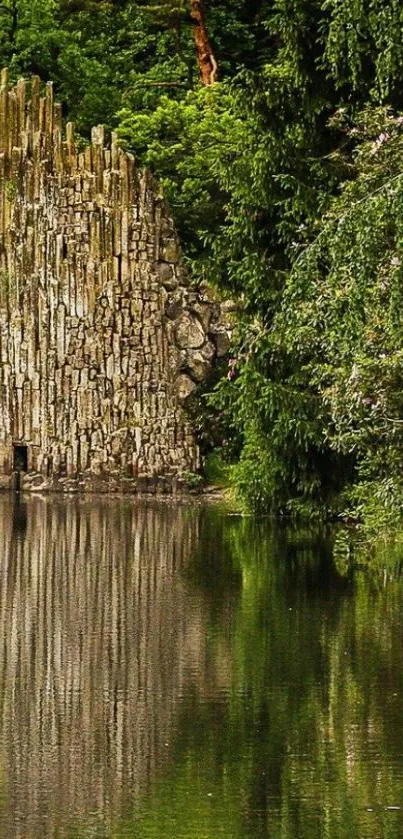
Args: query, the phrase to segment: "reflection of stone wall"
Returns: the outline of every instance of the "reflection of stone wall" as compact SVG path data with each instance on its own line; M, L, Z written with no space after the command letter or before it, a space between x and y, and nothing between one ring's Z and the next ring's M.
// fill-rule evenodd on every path
M180 703L187 685L195 682L203 691L204 681L213 677L206 664L204 613L201 599L193 593L190 599L182 571L198 540L198 511L177 507L139 507L131 503L47 502L38 497L13 508L13 500L6 496L0 504L0 532L3 538L0 559L0 778L6 781L6 793L0 797L0 837L63 837L67 825L91 822L91 813L102 820L120 812L127 798L149 790L150 783L169 755Z
M105 148L102 126L93 130L91 145L81 152L76 146L72 124L67 125L65 141L62 136L60 107L53 102L51 83L42 99L38 77L7 91L7 77L3 72L0 96L0 479L5 486L13 468L13 443L28 446L28 474L24 488L67 487L77 482L83 488L147 489L156 477L163 478L162 487L169 490L179 476L198 467L198 451L182 407L193 388L209 374L214 357L227 352L227 336L219 322L220 310L207 288L189 289L182 265L175 230L157 186L147 173L138 174L131 156L120 151L113 138L110 150Z

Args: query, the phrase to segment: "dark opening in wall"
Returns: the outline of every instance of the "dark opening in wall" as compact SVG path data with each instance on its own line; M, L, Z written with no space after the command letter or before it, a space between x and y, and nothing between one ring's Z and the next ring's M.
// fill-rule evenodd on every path
M26 445L13 444L13 471L22 472L28 472L28 449Z

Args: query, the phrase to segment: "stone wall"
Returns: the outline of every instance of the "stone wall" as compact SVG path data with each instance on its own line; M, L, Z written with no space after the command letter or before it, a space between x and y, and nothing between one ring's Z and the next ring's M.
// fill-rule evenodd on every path
M78 489L151 489L156 485L169 492L199 467L198 449L182 405L197 384L208 375L215 357L226 352L228 340L220 321L220 308L207 288L189 288L173 224L157 184L149 173L137 171L132 157L119 149L113 135L110 148L105 148L103 127L93 128L91 145L82 150L76 144L73 124L68 124L63 137L60 106L53 101L52 84L47 84L42 97L39 77L8 90L6 71L2 71L0 99L0 484L8 487L13 471L22 465L23 488Z

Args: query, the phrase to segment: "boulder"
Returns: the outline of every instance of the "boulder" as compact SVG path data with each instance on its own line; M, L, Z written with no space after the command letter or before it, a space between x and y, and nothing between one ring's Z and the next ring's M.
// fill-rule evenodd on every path
M205 338L205 334L202 326L199 320L195 317L185 312L177 322L175 330L175 338L177 346L181 349L198 349L204 344Z
M193 393L196 388L196 383L188 376L182 373L176 380L175 384L178 396L181 402L183 402Z
M203 345L200 350L201 353L204 359L208 361L212 361L216 356L216 348L214 344L210 340L206 339L205 343Z
M159 262L156 267L156 272L161 283L167 291L174 291L178 286L178 282L174 275L173 268L169 263L165 262Z
M212 367L209 361L204 357L200 351L190 352L188 353L186 369L193 380L199 383L207 379L212 370Z
M210 326L211 322L219 317L219 307L213 303L205 302L197 302L192 305L191 310L197 317L201 323L205 331L207 332Z
M209 337L213 342L215 346L217 358L221 358L225 356L229 351L230 347L230 339L228 333L223 329L210 333Z

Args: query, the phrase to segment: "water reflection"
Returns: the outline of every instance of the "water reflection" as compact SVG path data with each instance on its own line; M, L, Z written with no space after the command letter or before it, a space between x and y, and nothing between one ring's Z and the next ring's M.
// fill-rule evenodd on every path
M331 534L254 524L212 508L138 504L135 500L35 498L17 500L5 495L0 500L0 837L80 839L266 839L399 839L403 830L403 736L403 584L396 572L392 578L353 574L332 559Z
M169 755L178 703L190 683L203 693L212 682L212 669L205 666L204 598L193 592L190 598L181 572L199 540L200 518L193 510L138 507L133 502L33 500L24 503L7 498L0 503L0 531L2 536L0 606L0 714L2 798L1 835L53 837L68 825L110 821L132 797L136 801L162 769Z
M188 698L180 730L180 748L174 774L160 786L141 823L140 837L153 837L249 839L268 837L278 839L332 839L342 837L398 839L403 833L403 656L402 643L403 583L380 590L376 580L359 574L352 578L339 575L333 563L328 539L307 532L262 527L241 523L226 532L232 560L242 568L243 579L242 594L236 606L231 623L231 692L225 708L212 703L201 708L197 697ZM217 627L216 642L227 629ZM198 790L189 799L187 789ZM198 728L190 722L198 717Z

